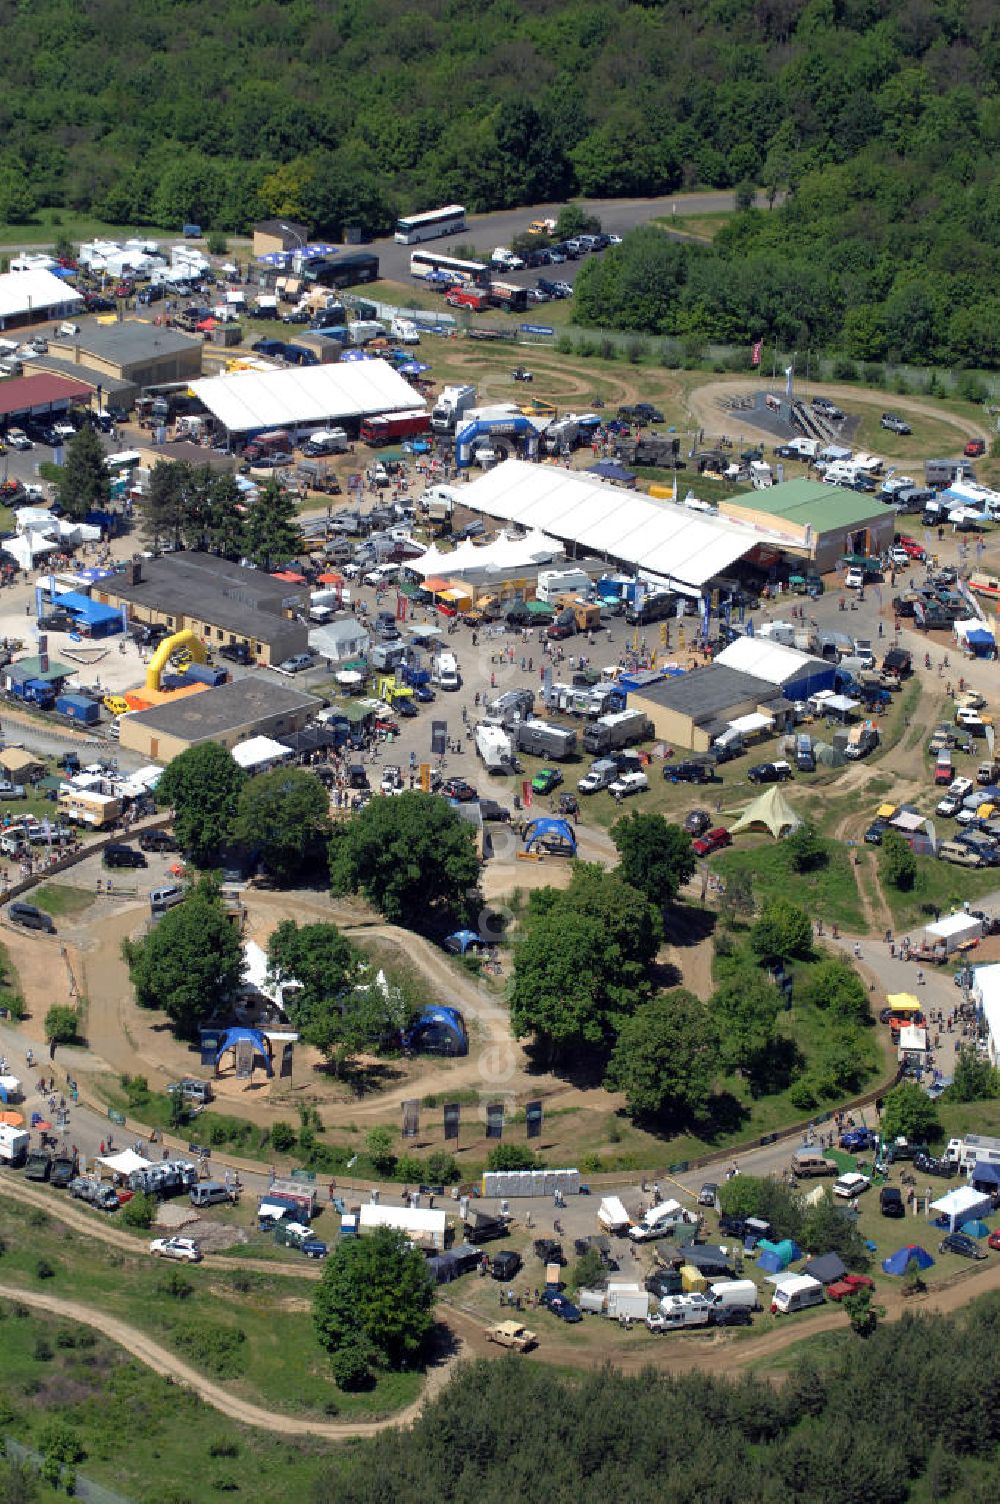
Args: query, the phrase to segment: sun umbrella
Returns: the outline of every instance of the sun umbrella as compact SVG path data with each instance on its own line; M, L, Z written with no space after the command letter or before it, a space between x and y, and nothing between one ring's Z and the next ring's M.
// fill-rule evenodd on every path
M46 1132L51 1131L52 1127L51 1123L43 1119L39 1119L33 1123L34 1127L41 1132Z
M399 368L401 374L415 376L420 375L431 368L426 364L416 361L408 361Z
M371 358L363 349L352 349L344 352L340 358L342 362L355 361L365 361Z

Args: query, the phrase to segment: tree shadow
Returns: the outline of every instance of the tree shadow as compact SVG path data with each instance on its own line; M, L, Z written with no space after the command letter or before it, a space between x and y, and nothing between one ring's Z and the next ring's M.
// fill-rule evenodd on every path
M805 1058L801 1050L794 1040L779 1036L772 1041L765 1056L758 1061L749 1075L750 1088L754 1096L770 1095L786 1089L805 1064Z
M368 1060L363 1062L349 1063L337 1071L332 1064L325 1062L315 1066L316 1072L324 1078L345 1086L357 1097L379 1093L403 1081L405 1073L395 1062Z
M592 1046L561 1057L553 1061L549 1059L546 1051L535 1044L528 1044L526 1051L528 1059L527 1071L529 1075L551 1075L581 1090L598 1088L602 1085L607 1069L610 1047L604 1045Z
M650 967L650 975L655 991L669 990L681 986L684 980L683 970L673 962L655 961Z
M706 1113L697 1122L696 1128L699 1136L711 1144L721 1137L728 1136L743 1129L750 1117L750 1109L729 1091L720 1091L711 1097Z
M682 904L669 904L664 910L664 936L666 943L682 948L696 946L713 935L718 921L717 916L713 911Z
M424 1348L424 1367L429 1370L443 1366L457 1357L461 1350L462 1343L459 1337L446 1322L437 1321L432 1328ZM447 1285L441 1288L447 1289Z

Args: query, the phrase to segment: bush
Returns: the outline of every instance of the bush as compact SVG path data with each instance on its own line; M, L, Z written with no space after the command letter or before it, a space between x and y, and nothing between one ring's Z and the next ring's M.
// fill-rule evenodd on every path
M174 1344L197 1365L217 1378L235 1378L242 1374L244 1363L242 1350L246 1340L246 1333L241 1329L205 1321L198 1321L179 1326L172 1333Z
M443 1150L438 1150L431 1154L427 1161L427 1173L430 1180L435 1183L450 1184L460 1181L461 1173L456 1160L451 1154Z
M146 1193L137 1193L122 1207L120 1215L122 1223L127 1226L139 1229L147 1229L151 1226L157 1210L157 1201L155 1197Z
M33 1355L36 1361L43 1362L48 1362L52 1360L54 1355L53 1348L45 1336L39 1336L34 1344Z
M190 1297L194 1290L193 1284L181 1270L175 1268L170 1270L158 1281L157 1288L159 1292L173 1299L184 1300Z
M41 1280L46 1280L54 1277L57 1271L55 1266L45 1258L40 1258L37 1262L35 1268L36 1276Z
M599 1285L603 1282L603 1265L599 1254L595 1249L591 1248L576 1260L573 1269L572 1281L576 1289L589 1288Z
M365 1343L361 1340L354 1340L339 1347L331 1356L331 1369L335 1383L341 1389L347 1391L356 1391L372 1387L371 1355Z
M39 1449L47 1458L51 1457L61 1463L70 1465L83 1460L87 1455L78 1432L72 1425L58 1417L54 1417L46 1422L39 1433L38 1440Z
M78 1017L76 1009L70 1006L54 1005L46 1013L44 1023L45 1039L50 1042L71 1044L77 1037Z
M378 1174L388 1176L392 1175L397 1158L393 1150L393 1133L385 1126L376 1126L369 1130L365 1138L365 1150L373 1166Z
M274 1123L270 1130L270 1138L271 1146L278 1152L284 1153L289 1152L294 1148L297 1141L297 1137L294 1127L287 1122L279 1120Z
M120 1077L120 1083L125 1093L129 1107L134 1108L146 1105L150 1095L149 1087L147 1078L142 1075L133 1076L123 1073ZM180 1097L180 1093L172 1093L171 1098Z
M898 832L886 830L883 834L879 860L883 879L899 891L912 891L917 875L917 862L911 847Z
M523 1145L498 1143L490 1149L487 1159L487 1169L493 1171L514 1171L538 1168L538 1157Z

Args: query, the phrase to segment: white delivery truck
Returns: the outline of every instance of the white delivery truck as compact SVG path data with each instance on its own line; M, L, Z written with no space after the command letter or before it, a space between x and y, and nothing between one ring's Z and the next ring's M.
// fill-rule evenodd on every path
M10 1168L19 1168L26 1160L30 1142L30 1135L27 1130L0 1123L0 1163Z
M714 1308L719 1309L738 1307L753 1310L759 1308L759 1297L757 1287L752 1279L734 1279L717 1281L710 1285L707 1294L709 1301Z
M502 728L492 725L480 724L475 727L474 738L477 752L482 760L487 771L493 773L502 773L508 770L513 752L511 739Z
M643 1286L637 1283L619 1283L609 1282L607 1289L606 1311L609 1318L614 1319L645 1320L649 1310L649 1295Z

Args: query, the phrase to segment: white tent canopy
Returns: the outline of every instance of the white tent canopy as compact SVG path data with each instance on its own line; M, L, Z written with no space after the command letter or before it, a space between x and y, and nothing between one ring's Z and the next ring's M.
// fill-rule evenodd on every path
M769 730L774 724L774 716L760 712L752 712L729 721L730 728L745 736L752 735Z
M462 503L470 509L546 533L686 585L699 587L721 574L759 544L788 545L788 537L728 519L704 516L680 505L659 501L574 471L509 459L462 489Z
M505 531L491 544L478 546L467 540L448 553L433 546L417 560L407 561L407 568L425 579L432 576L460 577L474 584L502 574L514 574L519 570L528 570L564 557L562 545L536 530L523 538L512 538Z
M43 555L56 549L57 545L55 541L48 539L37 533L31 532L5 540L2 545L3 550L14 558L20 568L26 571L32 569L35 560Z
M43 315L48 310L75 310L83 306L83 296L74 288L48 270L40 269L0 274L0 321L30 313Z
M133 1172L150 1168L152 1163L129 1148L112 1155L99 1156L98 1162L117 1175L127 1176Z
M293 756L292 750L279 742L267 736L256 736L236 745L232 750L232 755L237 764L246 771L258 770L267 765L284 761Z
M981 938L983 933L982 921L965 912L952 914L926 926L926 934L933 944L943 942L948 954L967 941Z
M286 370L242 371L194 381L191 385L193 392L228 431L239 433L330 422L386 412L420 410L425 406L422 397L384 360L300 367Z
M716 655L714 661L739 671L747 673L774 685L782 685L810 665L817 669L824 667L822 660L769 638L758 635L754 637L743 636L735 639Z
M949 1219L949 1231L953 1232L965 1222L978 1218L984 1218L992 1215L992 1203L989 1195L975 1190L971 1185L965 1185L950 1191L936 1201L931 1203L930 1210L938 1215Z

